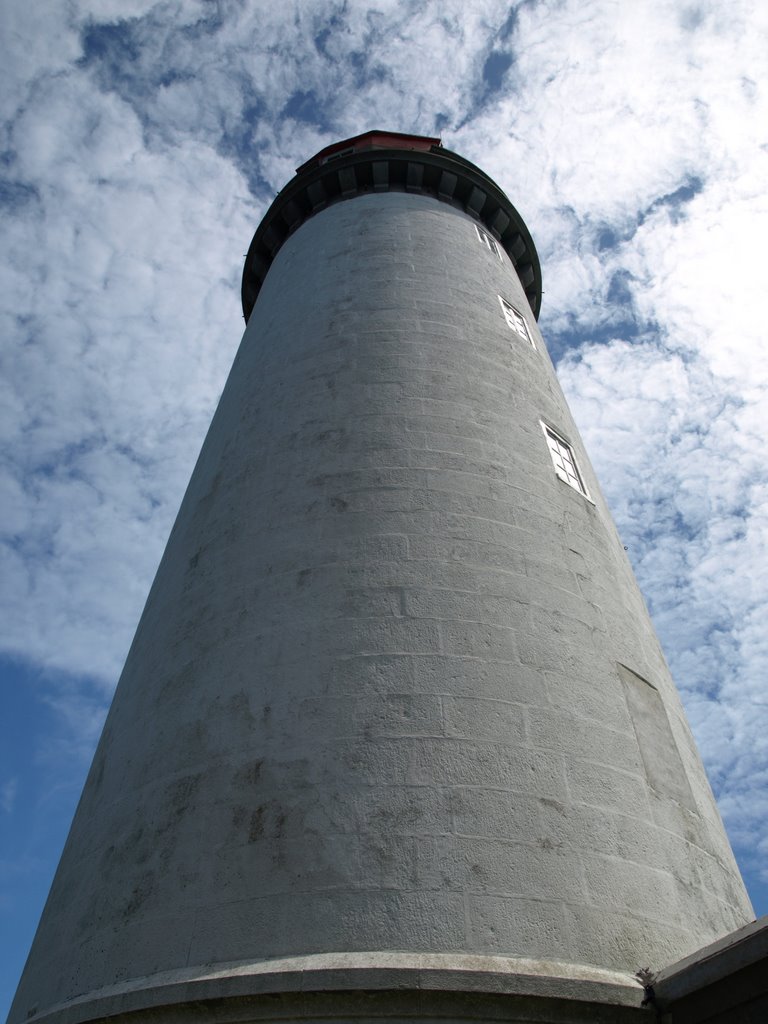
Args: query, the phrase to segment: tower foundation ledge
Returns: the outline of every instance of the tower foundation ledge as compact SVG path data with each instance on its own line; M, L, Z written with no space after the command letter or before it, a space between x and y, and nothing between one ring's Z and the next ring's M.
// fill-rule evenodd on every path
M183 968L109 986L28 1017L27 1024L81 1024L104 1020L119 1021L240 1021L399 1020L482 1020L569 1024L590 1021L625 1022L648 1020L648 1011L642 1008L643 988L629 973L555 961L455 953L381 952L327 953Z

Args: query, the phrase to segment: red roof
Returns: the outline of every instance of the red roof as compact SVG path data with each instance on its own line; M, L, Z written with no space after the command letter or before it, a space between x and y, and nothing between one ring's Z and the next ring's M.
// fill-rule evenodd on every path
M428 137L376 130L372 130L351 138L333 144L323 149L304 164L297 168L297 174L326 162L335 155L344 152L356 152L380 148L428 151L433 147L442 145L440 138Z

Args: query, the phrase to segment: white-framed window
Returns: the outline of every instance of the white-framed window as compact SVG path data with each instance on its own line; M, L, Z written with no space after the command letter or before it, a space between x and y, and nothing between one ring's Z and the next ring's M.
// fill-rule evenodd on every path
M535 348L535 344L524 316L510 303L502 297L498 296L503 314L508 326L520 336L526 340Z
M568 442L549 426L542 421L541 425L547 442L556 474L560 479L591 500L580 471L578 467L573 449Z
M480 241L500 260L502 259L500 249L496 242L488 233L484 231L476 224L475 225L476 232Z

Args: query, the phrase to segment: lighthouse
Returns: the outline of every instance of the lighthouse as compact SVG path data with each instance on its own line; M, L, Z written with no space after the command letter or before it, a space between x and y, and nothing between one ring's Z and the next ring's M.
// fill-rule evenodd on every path
M538 328L542 276L534 243L516 208L485 172L431 138L375 131L329 146L299 168L264 216L246 257L242 291L246 330L140 620L11 1012L10 1023L83 1024L113 1016L138 1021L355 1019L648 1020L634 971L677 961L752 920L751 909L663 653Z

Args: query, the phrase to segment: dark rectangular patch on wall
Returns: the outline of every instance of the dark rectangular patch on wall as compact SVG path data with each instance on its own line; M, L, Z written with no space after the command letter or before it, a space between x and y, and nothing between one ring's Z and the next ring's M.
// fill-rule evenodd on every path
M649 785L660 795L671 798L692 811L697 809L686 771L671 729L665 707L660 694L655 686L625 666L618 664L618 669L624 688L629 709Z

